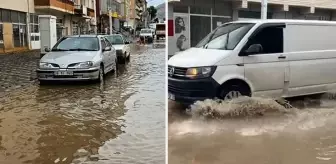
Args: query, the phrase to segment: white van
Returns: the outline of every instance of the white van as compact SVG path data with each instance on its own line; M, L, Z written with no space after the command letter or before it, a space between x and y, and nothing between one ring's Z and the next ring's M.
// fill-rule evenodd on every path
M336 84L336 23L324 21L284 20L275 20L251 20L232 22L224 24L213 31L204 38L196 47L180 52L169 59L168 64L168 85L169 99L185 103L191 103L197 100L203 100L209 98L231 99L241 95L264 97L291 97L321 93L323 93L335 88Z

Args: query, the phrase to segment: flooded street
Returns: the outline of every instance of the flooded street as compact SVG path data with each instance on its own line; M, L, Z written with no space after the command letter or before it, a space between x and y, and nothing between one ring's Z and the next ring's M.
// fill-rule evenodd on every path
M165 49L154 49L150 46L146 46L131 54L131 61L126 65L120 65L117 75L111 73L107 76L103 85L95 84L67 84L40 86L36 84L11 93L5 98L0 98L0 164L11 164L30 163L35 164L58 163L134 163L153 164L164 163L165 159L165 64Z
M220 103L213 101L208 101L197 104L191 107L191 112L183 112L184 107L174 102L169 101L169 122L168 159L170 164L238 164L247 163L270 164L288 164L295 163L318 164L331 164L336 163L336 100L327 95L319 99L315 99L289 100L295 108L287 109L272 100L257 98L253 98L245 102L236 103Z

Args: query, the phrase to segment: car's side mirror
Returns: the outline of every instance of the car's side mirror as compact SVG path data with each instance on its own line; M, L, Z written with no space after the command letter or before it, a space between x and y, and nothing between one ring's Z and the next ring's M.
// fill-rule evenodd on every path
M46 47L45 50L45 52L50 52L51 51L50 48Z
M249 55L261 53L263 50L262 45L260 44L254 44L250 45L250 46L245 52L246 55Z
M103 49L104 53L106 51L111 51L111 47L105 47L104 51Z
M130 44L130 42L129 41L125 41L125 44Z

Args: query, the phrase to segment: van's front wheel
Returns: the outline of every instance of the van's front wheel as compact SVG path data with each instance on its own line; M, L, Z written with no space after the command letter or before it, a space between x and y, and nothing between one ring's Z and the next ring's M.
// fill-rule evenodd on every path
M221 92L220 90L219 98L225 101L230 100L243 96L250 96L250 94L247 89L246 90L243 86L235 85L230 85L222 87Z

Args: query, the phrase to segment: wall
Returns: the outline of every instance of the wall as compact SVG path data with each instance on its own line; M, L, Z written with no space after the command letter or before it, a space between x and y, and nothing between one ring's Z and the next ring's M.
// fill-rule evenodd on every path
M25 12L28 12L28 1L29 3L29 10L30 12L34 12L34 0L0 0L1 1L0 4L0 8L10 9L13 10Z

